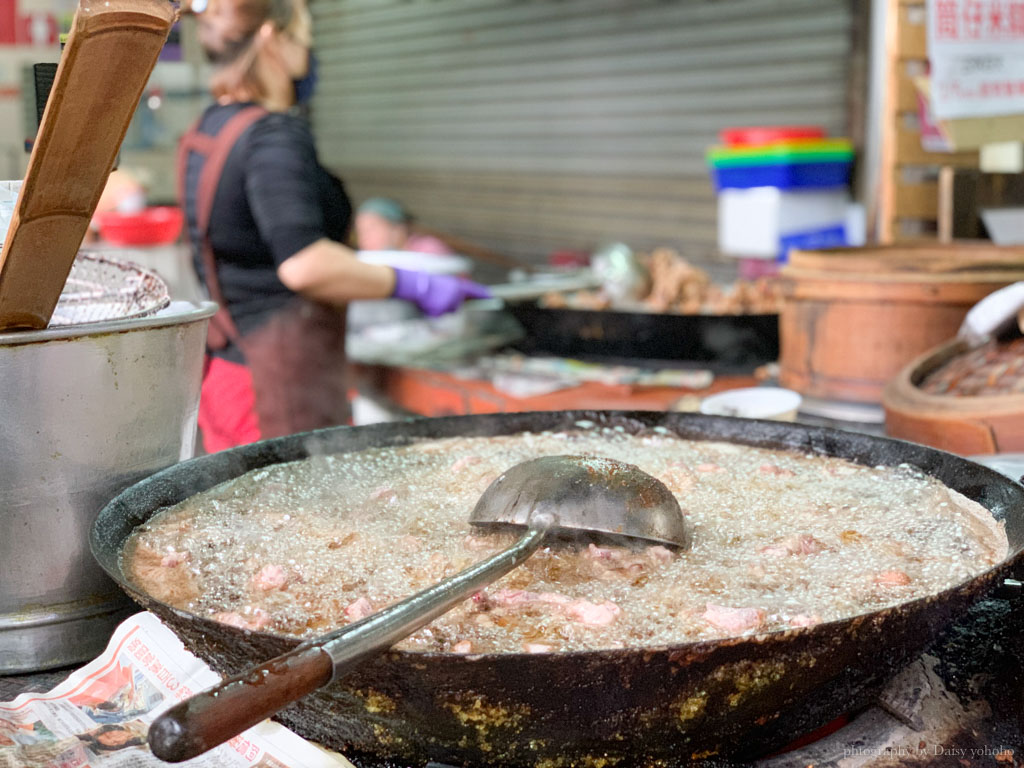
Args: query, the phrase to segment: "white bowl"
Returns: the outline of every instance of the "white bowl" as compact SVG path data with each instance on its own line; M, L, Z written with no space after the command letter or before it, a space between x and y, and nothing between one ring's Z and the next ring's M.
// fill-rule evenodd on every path
M709 415L729 416L745 418L785 421L794 421L802 400L799 394L791 390L774 387L752 387L725 391L705 398L701 403L700 412Z
M465 257L456 255L441 255L408 251L359 251L355 254L359 260L366 263L389 266L395 268L414 270L436 274L467 275L471 272L473 264L471 260Z
M1022 482L1024 478L1024 453L1003 453L967 456L969 459L993 469L1018 482Z

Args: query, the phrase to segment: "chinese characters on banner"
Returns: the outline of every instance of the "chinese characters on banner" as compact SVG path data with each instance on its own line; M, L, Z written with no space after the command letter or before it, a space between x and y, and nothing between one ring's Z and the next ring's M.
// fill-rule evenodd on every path
M933 113L940 118L977 117L1024 113L1024 0L928 0L927 8L928 46L932 83L931 92Z

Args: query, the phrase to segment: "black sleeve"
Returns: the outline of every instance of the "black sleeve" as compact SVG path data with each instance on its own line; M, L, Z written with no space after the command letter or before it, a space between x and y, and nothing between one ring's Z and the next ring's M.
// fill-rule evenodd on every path
M300 119L280 114L271 114L254 124L248 133L245 181L246 195L261 237L270 249L278 265L313 242L327 236L322 208L316 180L318 165L313 137L307 124Z

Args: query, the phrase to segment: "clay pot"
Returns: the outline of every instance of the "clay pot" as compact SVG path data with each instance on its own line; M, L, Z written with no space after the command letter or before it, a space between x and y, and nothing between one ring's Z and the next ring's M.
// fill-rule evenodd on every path
M988 244L962 243L946 245L907 245L795 252L782 272L784 302L780 317L780 384L812 398L879 403L885 384L911 360L955 335L967 311L982 298L1001 287L1024 279L1024 248L999 248Z
M963 341L953 338L914 360L886 385L883 395L887 434L963 455L985 454L1024 451L1024 394L967 397L927 394L917 385L932 372L954 357L966 351L968 345Z

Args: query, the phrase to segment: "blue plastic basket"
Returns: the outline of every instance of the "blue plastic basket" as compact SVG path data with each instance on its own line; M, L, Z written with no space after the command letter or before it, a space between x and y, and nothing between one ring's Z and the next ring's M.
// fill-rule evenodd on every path
M800 163L721 167L711 167L712 177L716 190L731 188L777 187L781 189L841 187L849 184L852 166L851 162L828 162L826 163Z
M789 252L794 249L811 250L848 246L846 228L843 223L814 230L790 234L780 237L780 251L776 261L785 264L788 260Z

